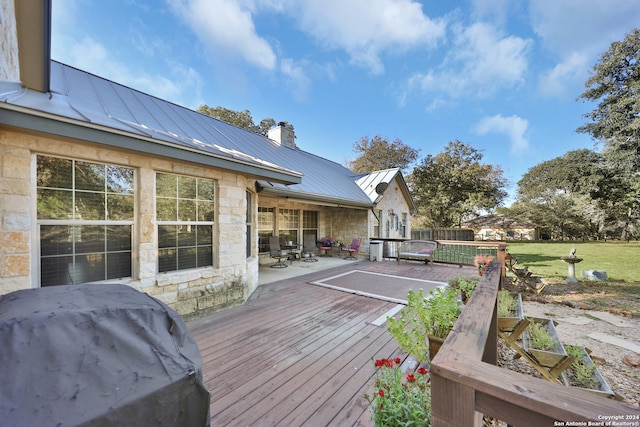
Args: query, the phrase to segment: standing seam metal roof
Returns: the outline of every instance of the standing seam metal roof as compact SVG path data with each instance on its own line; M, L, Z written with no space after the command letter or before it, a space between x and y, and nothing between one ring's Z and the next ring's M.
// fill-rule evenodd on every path
M96 125L122 133L128 134L133 138L138 137L253 165L258 168L278 170L293 177L302 175L301 183L288 185L266 181L258 182L266 190L284 196L336 201L364 207L374 205L366 186L359 185L362 175L357 175L340 164L299 149L281 145L265 137L234 126L227 123L55 61L51 61L51 93L46 94L26 89L8 90L6 84L0 85L0 97L5 103L50 114L86 125ZM392 179L398 171L389 170L374 176L376 180Z

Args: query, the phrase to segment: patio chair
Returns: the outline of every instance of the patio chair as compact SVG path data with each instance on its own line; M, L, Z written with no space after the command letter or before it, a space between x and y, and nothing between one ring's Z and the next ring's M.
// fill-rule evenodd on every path
M349 260L353 260L357 259L353 254L358 252L361 240L359 239L353 239L350 245L341 248L343 252L348 252L348 256L347 256L342 259Z
M316 242L314 236L310 235L304 237L303 244L303 252L304 254L303 261L308 262L316 262L319 260L314 256L317 252L317 247Z
M333 247L334 241L332 238L328 237L323 237L320 241L319 248L321 251L325 251L323 256L332 256L331 252Z
M280 248L279 238L276 236L269 236L270 255L272 258L277 259L276 263L270 266L272 268L286 268L287 264L282 261L283 256L285 258L289 255Z

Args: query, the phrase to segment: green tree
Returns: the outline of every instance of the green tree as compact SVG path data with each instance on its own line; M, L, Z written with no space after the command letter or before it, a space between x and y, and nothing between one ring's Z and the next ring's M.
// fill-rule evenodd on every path
M414 149L405 144L397 137L393 142L389 142L386 138L377 135L370 139L368 136L363 136L360 140L354 143L353 148L358 155L356 159L348 163L347 167L357 173L366 173L374 171L395 168L406 170L408 166L417 160L419 155L419 150Z
M424 226L433 227L447 227L460 225L462 221L473 214L494 209L503 202L507 195L504 189L508 181L503 176L503 170L498 166L481 163L482 153L470 146L456 140L448 143L443 153L426 156L422 163L414 169L409 179L419 212L419 216Z
M518 181L517 200L508 214L540 225L544 231L554 238L580 238L596 235L603 230L604 223L602 210L598 208L593 198L600 190L601 184L605 177L602 165L603 159L601 155L591 150L583 149L568 152L564 155L541 163L533 167Z
M215 118L241 128L264 136L268 136L268 131L276 125L276 121L272 118L266 118L260 121L259 125L255 125L250 110L239 111L231 110L221 106L211 107L205 104L200 106L197 111L201 113ZM284 126L294 131L294 126L285 121Z
M640 30L634 29L621 41L613 42L594 67L593 74L586 82L586 91L578 98L598 104L594 110L584 115L588 122L576 130L579 132L588 133L600 144L604 146L603 153L608 174L614 181L606 181L599 201L607 210L608 215L625 224L622 231L622 237L628 240L638 227L640 198L640 115Z

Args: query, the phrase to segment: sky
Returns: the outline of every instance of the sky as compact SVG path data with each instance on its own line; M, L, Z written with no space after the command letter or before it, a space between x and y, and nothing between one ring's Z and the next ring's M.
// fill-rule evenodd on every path
M203 104L250 112L256 124L268 117L294 125L298 148L343 164L357 156L352 147L363 137L381 136L391 142L396 139L419 151L420 159L443 152L449 141L459 140L482 152L482 162L500 166L509 182L507 206L514 198L518 180L533 166L579 148L595 149L590 135L576 133L576 128L586 123L583 115L596 106L578 99L603 52L640 24L640 1L634 0L136 0L52 0L52 59L194 110Z

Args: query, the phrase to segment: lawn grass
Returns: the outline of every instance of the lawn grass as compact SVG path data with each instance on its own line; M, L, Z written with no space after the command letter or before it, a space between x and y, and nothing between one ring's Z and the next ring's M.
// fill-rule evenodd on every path
M508 241L506 251L517 258L517 267L527 267L534 275L550 279L562 279L567 278L568 264L562 261L562 257L568 256L572 248L576 248L576 256L584 260L576 265L576 276L577 280L582 280L582 270L605 270L610 281L623 281L640 283L640 242L604 242L600 241L584 242L514 242Z

